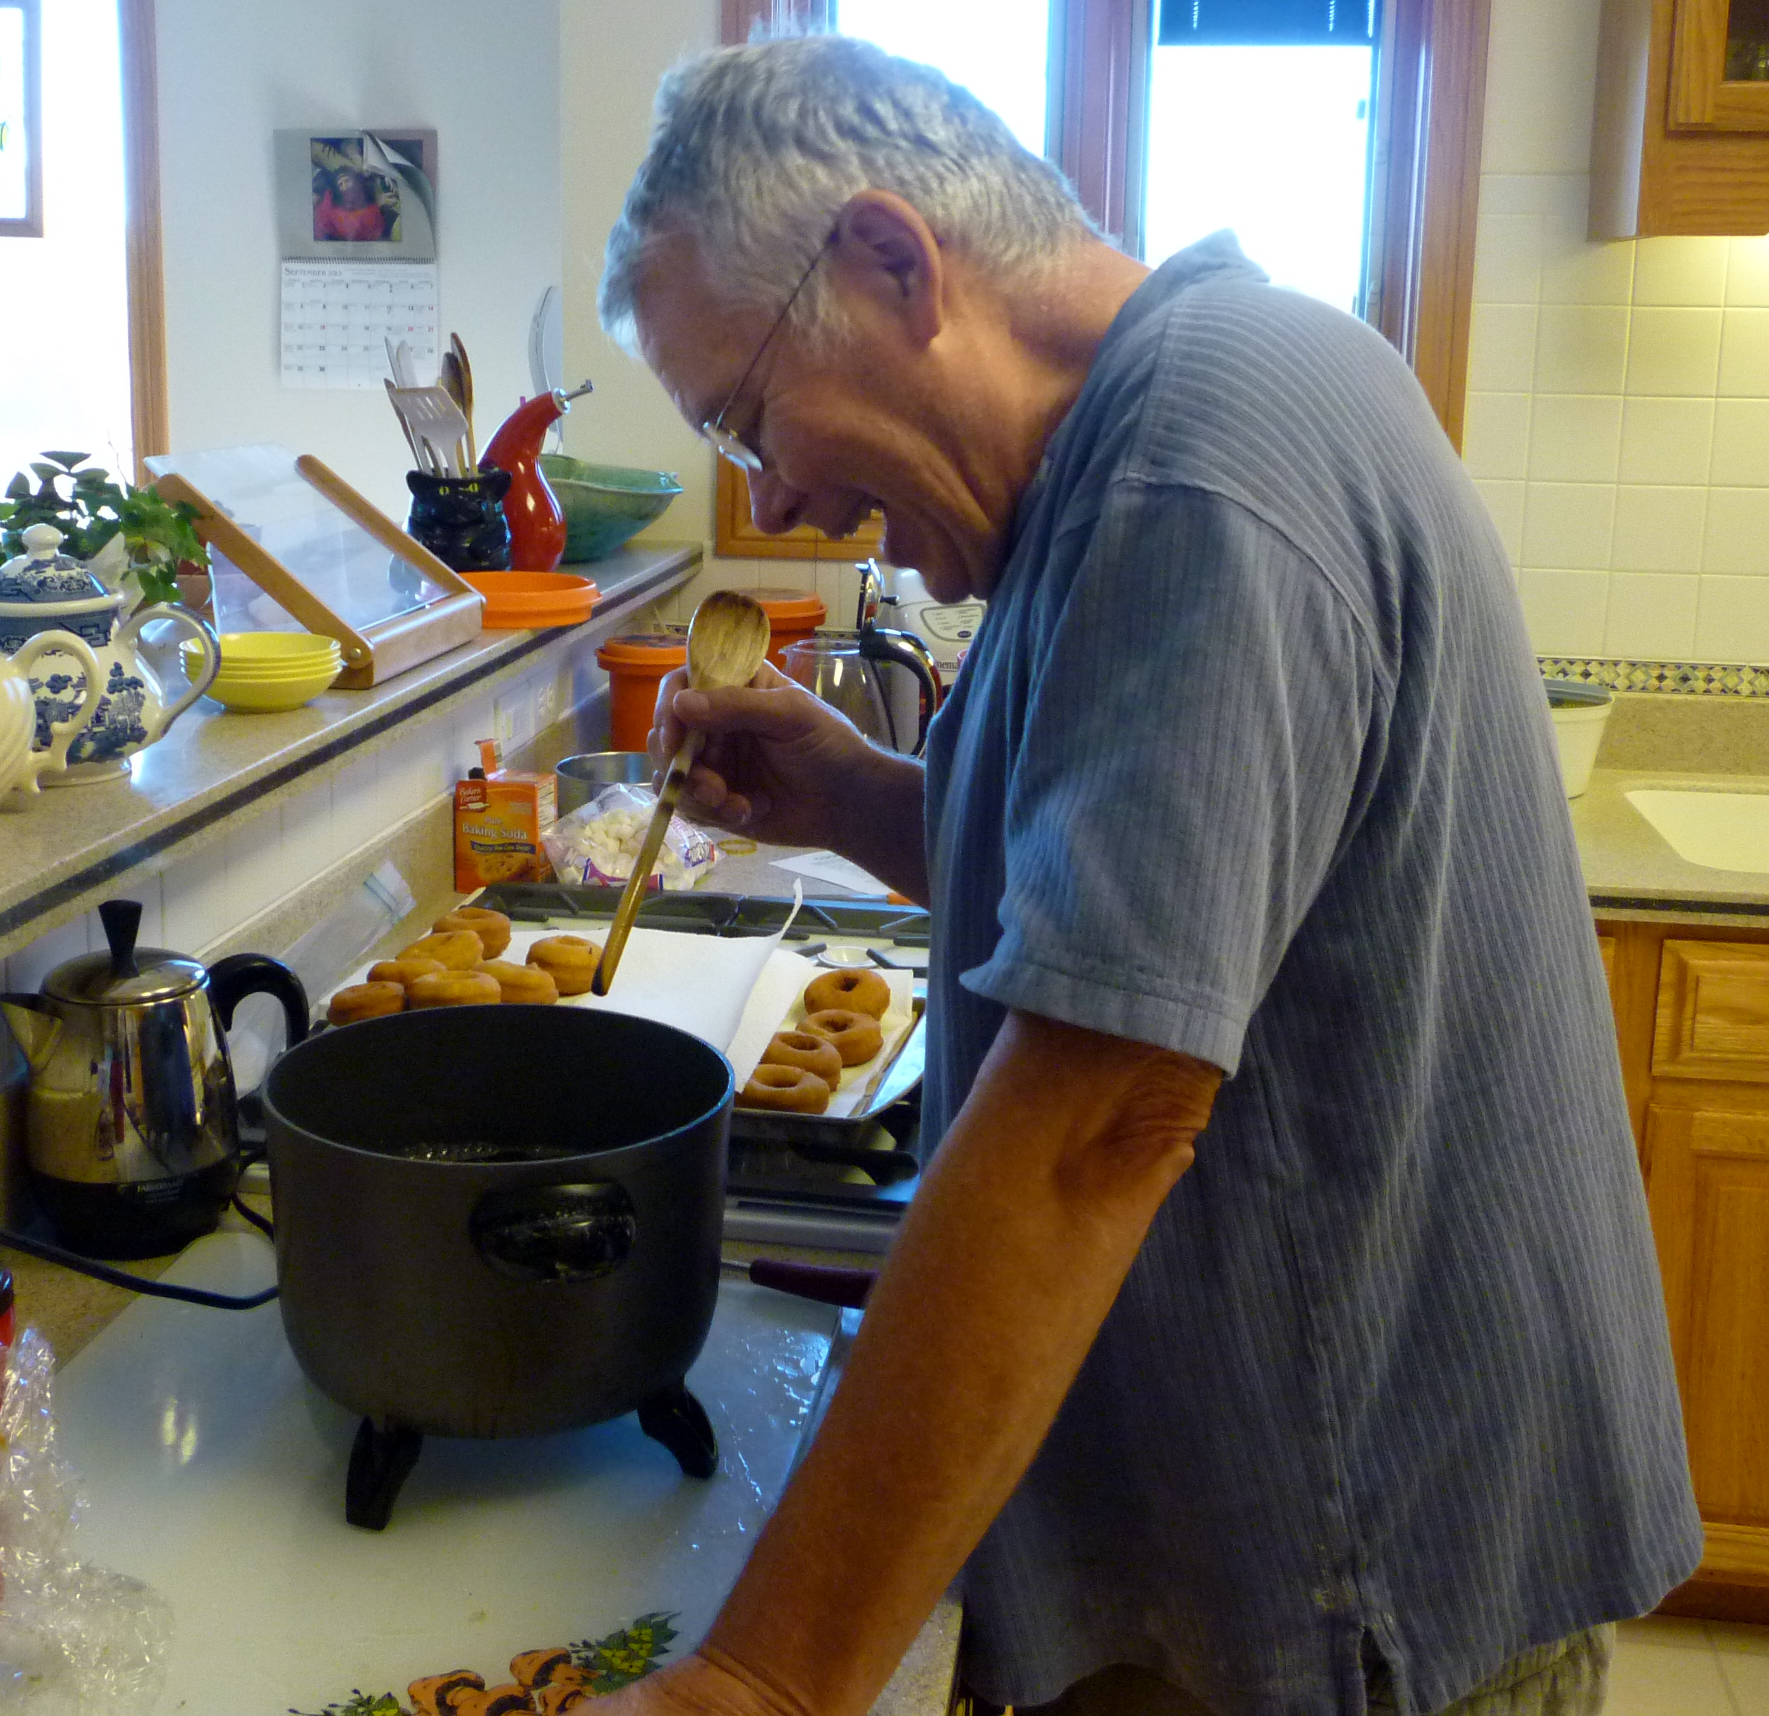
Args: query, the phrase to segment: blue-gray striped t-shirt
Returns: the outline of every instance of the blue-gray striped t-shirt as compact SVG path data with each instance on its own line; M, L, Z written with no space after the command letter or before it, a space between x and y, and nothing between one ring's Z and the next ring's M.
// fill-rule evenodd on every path
M928 836L934 919L925 1136L943 1135L1009 1007L1187 1052L1227 1071L1193 1167L1166 1202L1037 1460L971 1560L965 1582L976 1689L1003 1702L1036 1704L1112 1661L1154 1668L1228 1716L1361 1713L1365 1640L1390 1663L1405 1710L1436 1711L1528 1647L1650 1608L1700 1554L1659 1284L1603 982L1541 690L1502 546L1409 370L1370 328L1266 282L1224 234L1180 254L1146 281L1118 316L1016 517L1009 561L928 749Z

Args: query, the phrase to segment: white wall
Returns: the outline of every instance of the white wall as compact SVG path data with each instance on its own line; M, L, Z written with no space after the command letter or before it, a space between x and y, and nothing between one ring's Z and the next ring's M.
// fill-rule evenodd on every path
M157 0L159 102L172 444L176 451L271 440L317 455L400 520L409 502L402 477L410 461L390 408L381 392L285 390L279 382L279 260L274 225L272 134L278 128L430 127L438 131L438 254L442 327L460 333L473 361L480 442L530 388L526 360L528 320L540 295L561 269L559 0L504 0L494 7L454 0Z
M1769 663L1769 238L1590 241L1585 238L1599 0L1493 0L1464 457L1507 541L1536 648L1543 654L1680 661Z
M680 58L717 45L719 0L649 0L641 7L624 0L562 0L561 32L566 374L595 380L596 393L574 405L564 431L567 450L585 459L669 470L678 473L686 490L645 534L658 539L705 541L708 557L702 571L665 606L684 619L708 588L792 587L818 592L834 617L852 614L858 592L851 563L837 552L831 561L718 559L710 554L714 528L714 453L682 420L650 372L607 340L599 328L596 306L604 243L648 142L652 104L660 77Z

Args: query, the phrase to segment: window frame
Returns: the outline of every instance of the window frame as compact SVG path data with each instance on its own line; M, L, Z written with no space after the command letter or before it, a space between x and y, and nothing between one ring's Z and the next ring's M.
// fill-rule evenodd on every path
M159 145L157 55L155 0L118 0L125 165L125 232L131 392L132 440L137 484L151 480L142 461L148 456L171 451L166 351Z
M1375 97L1366 318L1407 358L1454 447L1462 441L1491 0L1385 0ZM1139 246L1147 67L1154 0L1052 0L1051 63L1054 69L1046 147L1097 224L1134 252ZM880 531L875 521L838 543L807 527L773 538L754 528L744 474L718 459L715 552L742 558L859 558L876 551ZM829 0L721 0L721 42L745 43L758 23L774 29L813 31L829 28Z
M4 10L20 12L22 25L23 84L24 111L23 118L24 143L27 151L27 170L24 213L19 217L0 219L0 238L30 239L43 237L41 24L39 0L4 0Z

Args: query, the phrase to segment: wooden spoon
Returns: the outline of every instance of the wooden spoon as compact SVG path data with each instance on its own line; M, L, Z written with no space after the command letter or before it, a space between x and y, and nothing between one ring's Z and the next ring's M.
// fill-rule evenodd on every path
M465 346L459 335L450 333L450 352L458 369L459 403L467 423L467 441L470 469L477 469L478 459L473 421L474 397L472 373Z
M766 658L771 636L767 614L754 599L735 591L721 590L704 597L691 620L687 643L687 675L692 689L706 690L747 685ZM592 994L606 996L643 899L646 886L689 771L700 750L705 735L692 730L670 764L654 813L620 900L591 985Z

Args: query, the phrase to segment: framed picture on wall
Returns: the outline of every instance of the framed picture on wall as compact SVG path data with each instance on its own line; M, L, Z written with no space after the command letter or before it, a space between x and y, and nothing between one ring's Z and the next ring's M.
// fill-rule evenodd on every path
M0 0L0 237L41 237L43 232L41 138L41 60L39 0Z
M423 130L351 130L335 127L275 132L277 219L280 253L284 260L429 262L435 260L435 184L437 133Z

